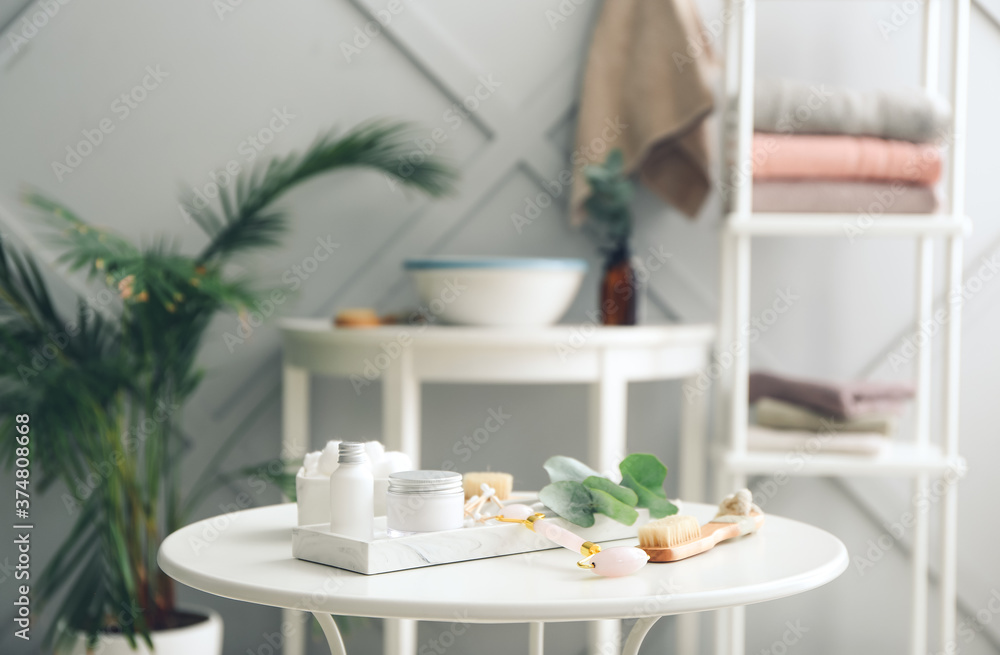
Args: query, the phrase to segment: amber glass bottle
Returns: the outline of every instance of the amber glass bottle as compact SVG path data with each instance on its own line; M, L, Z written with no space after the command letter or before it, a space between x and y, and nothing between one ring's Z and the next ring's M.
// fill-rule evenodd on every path
M627 244L621 244L609 253L605 262L600 291L600 309L604 325L625 326L637 325L639 291L633 263L631 250Z

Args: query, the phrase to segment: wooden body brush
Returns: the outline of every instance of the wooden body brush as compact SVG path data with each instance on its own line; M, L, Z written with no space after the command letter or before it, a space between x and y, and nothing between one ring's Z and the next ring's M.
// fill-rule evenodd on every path
M700 526L694 517L677 515L651 522L639 528L639 547L649 555L651 562L671 562L681 560L708 551L722 541L756 532L764 524L764 515L752 502L751 493L745 489L728 497L721 503L718 515L704 526Z

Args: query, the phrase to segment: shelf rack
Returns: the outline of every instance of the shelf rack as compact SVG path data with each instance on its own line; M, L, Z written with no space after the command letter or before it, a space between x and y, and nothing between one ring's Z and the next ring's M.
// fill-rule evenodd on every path
M736 352L728 371L718 381L718 439L719 493L745 485L747 476L783 473L802 476L901 476L913 479L914 493L925 493L932 478L949 480L941 496L940 645L934 652L952 652L956 642L957 485L948 476L965 470L959 451L959 375L961 308L957 303L945 303L944 359L939 374L943 376L942 427L936 430L931 425L932 343L919 344L916 359L916 428L912 441L899 441L877 458L817 453L803 463L791 463L785 453L751 452L747 448L749 356L747 338L739 328L750 320L751 245L754 238L788 236L872 238L883 237L915 239L917 247L916 288L917 324L930 319L933 312L934 239L944 239L946 283L950 294L960 293L962 282L963 238L972 224L965 214L966 113L970 0L951 0L950 100L953 112L949 162L944 186L948 199L941 213L931 216L885 214L869 220L854 214L753 213L751 176L728 169L734 183L721 237L720 314L718 353ZM729 99L736 98L736 121L721 121L734 127L723 139L732 167L751 162L755 65L756 0L726 0L732 20L727 26L724 89L726 111L731 111ZM926 509L917 512L913 532L910 654L927 654L929 521ZM937 94L940 84L942 0L923 1L922 82L924 89ZM720 655L744 652L744 611L739 608L718 614L716 650ZM931 432L941 435L932 445Z

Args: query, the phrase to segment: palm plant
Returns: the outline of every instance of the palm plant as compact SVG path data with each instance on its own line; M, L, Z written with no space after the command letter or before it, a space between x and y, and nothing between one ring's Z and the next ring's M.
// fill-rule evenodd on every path
M185 495L178 478L186 441L181 429L181 408L203 379L196 359L206 328L218 311L243 311L262 296L249 280L228 275L226 265L241 253L277 244L289 220L273 203L299 182L338 169L363 166L436 197L450 190L455 172L436 158L426 158L398 174L398 161L412 150L411 128L404 123L372 122L340 135L321 135L302 155L292 154L241 175L230 188L221 189L216 207L181 199L189 214L210 239L197 255L183 254L175 245L162 240L140 247L111 231L93 227L64 206L38 193L28 193L26 199L56 230L54 239L63 250L60 262L103 282L107 288L93 303L79 299L75 313L66 316L56 308L38 266L29 255L16 252L0 239L0 436L5 466L14 465L15 415L30 415L32 482L36 494L60 482L65 486L64 503L75 519L69 534L33 589L39 603L52 602L63 592L56 611L58 622L47 638L58 651L68 648L82 631L93 645L101 632L119 631L135 649L140 639L151 645L150 632L178 625L172 581L156 567L156 553L164 537L184 524L215 481L228 479L218 468L239 437L239 431L226 440Z

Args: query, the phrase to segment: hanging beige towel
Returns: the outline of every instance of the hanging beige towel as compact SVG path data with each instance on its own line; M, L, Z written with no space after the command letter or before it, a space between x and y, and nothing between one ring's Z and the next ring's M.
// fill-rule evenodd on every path
M693 0L606 0L593 34L579 109L571 205L574 224L584 220L582 204L590 193L581 173L582 164L603 161L610 149L621 148L628 172L638 172L640 180L660 197L690 217L696 216L710 190L708 146L704 121L713 108L714 98L707 82L707 73L712 57L700 34L702 26Z

